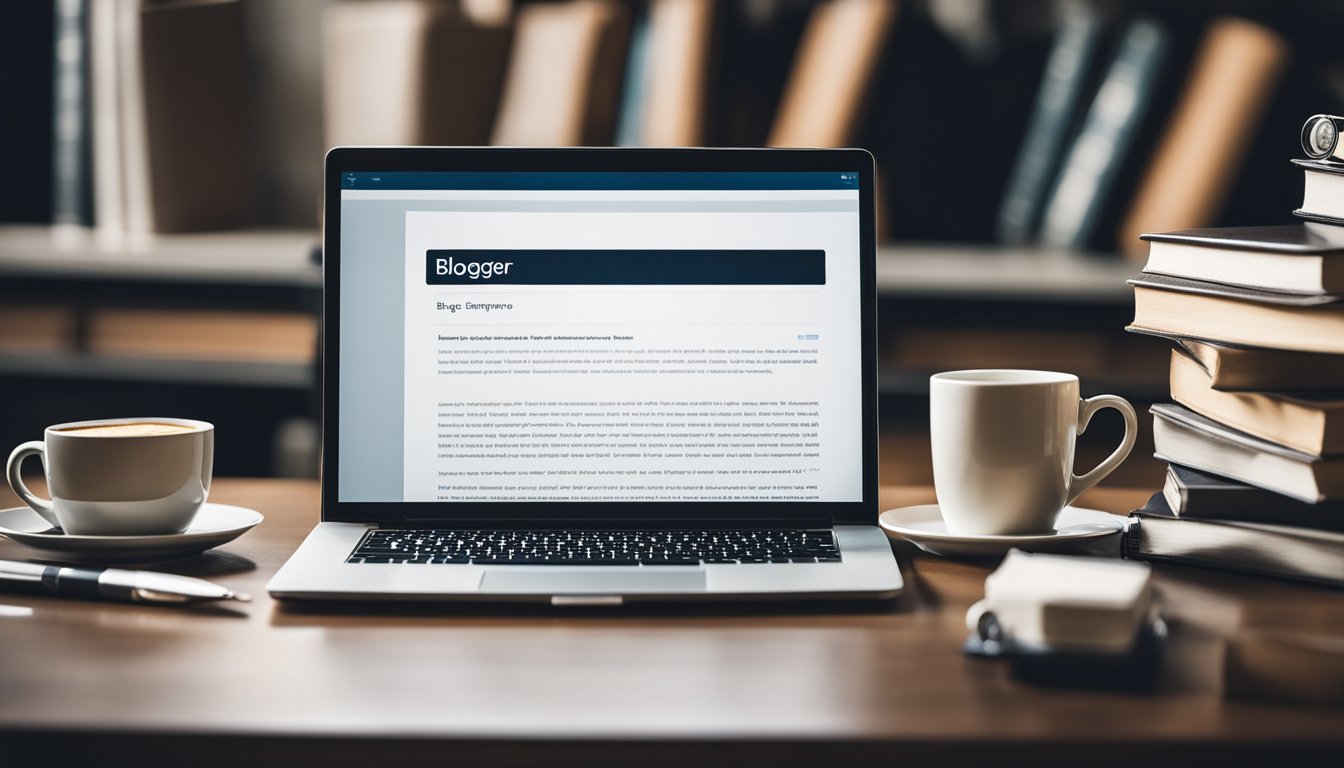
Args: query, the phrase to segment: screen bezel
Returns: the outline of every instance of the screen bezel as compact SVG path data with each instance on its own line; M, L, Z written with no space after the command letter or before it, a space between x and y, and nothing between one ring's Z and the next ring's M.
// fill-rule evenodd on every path
M728 149L562 148L337 147L328 152L325 161L323 251L322 348L321 372L323 469L321 473L321 518L324 522L393 523L420 521L499 524L578 523L588 521L615 526L674 522L732 525L735 521L820 521L876 525L878 509L878 462L876 276L876 238L874 216L874 159L863 149ZM424 171L635 172L684 171L858 172L860 201L860 265L862 473L861 501L760 502L675 501L377 502L339 500L339 395L335 372L340 366L340 210L342 173L364 171Z

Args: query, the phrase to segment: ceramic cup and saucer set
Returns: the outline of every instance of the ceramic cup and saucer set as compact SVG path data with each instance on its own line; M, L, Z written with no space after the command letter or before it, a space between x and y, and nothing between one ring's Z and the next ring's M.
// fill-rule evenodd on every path
M1137 435L1137 418L1131 403L1113 394L1081 399L1078 378L1072 374L1030 370L986 369L936 373L930 380L930 433L937 504L898 508L881 513L880 524L891 536L907 539L930 553L954 557L1000 557L1013 548L1039 552L1100 548L1118 540L1124 518L1071 504L1120 465L1130 453ZM1108 407L1120 412L1126 424L1123 442L1095 468L1081 475L1074 473L1075 438L1085 430L1094 413Z
M263 520L255 510L207 502L213 470L214 428L209 422L172 418L129 418L63 423L46 428L43 440L23 443L8 456L7 477L12 489L28 506L0 510L0 535L34 550L38 559L87 564L113 564L159 562L185 559L238 537ZM38 456L43 466L50 498L42 498L27 487L21 473L25 458Z

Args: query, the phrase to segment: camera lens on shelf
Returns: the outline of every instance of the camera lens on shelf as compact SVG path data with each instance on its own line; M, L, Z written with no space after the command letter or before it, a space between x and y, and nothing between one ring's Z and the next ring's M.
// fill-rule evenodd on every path
M1330 115L1315 115L1308 119L1302 129L1301 141L1304 152L1312 159L1344 162L1344 151L1339 142L1340 129L1344 127L1344 118Z

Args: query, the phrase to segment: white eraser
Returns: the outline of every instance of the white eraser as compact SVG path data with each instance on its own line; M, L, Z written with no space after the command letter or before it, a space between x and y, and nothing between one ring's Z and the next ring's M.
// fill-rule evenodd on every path
M975 605L966 618L972 630L984 612L992 612L1005 635L1020 647L1117 653L1128 650L1152 602L1151 570L1147 564L1129 561L1028 553L1012 550L997 570L987 577L985 599Z

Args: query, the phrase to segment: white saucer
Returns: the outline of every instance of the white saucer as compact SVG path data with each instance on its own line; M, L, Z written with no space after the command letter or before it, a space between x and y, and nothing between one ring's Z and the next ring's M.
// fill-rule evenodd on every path
M930 504L893 509L881 513L879 523L889 536L909 540L922 549L934 554L951 557L1001 557L1013 548L1041 552L1073 549L1096 544L1108 537L1118 536L1123 527L1124 518L1095 510L1065 507L1058 517L1055 531L1048 534L1024 535L980 535L950 533L942 517L938 505Z
M261 522L264 516L253 510L235 506L206 503L187 530L180 534L137 536L107 536L69 535L53 531L47 522L27 506L0 510L0 534L26 546L42 551L44 557L48 559L89 564L138 563L185 559L235 539Z

